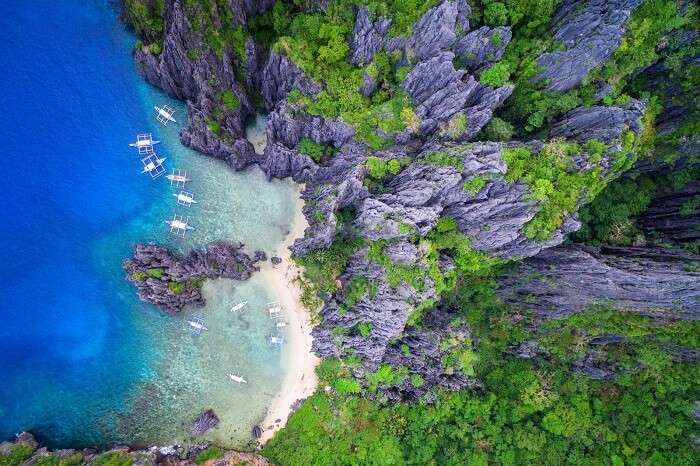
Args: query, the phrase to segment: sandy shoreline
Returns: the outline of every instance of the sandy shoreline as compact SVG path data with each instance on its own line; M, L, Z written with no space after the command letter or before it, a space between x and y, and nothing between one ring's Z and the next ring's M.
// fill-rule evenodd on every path
M295 206L296 214L289 234L276 253L283 261L274 267L270 262L266 262L258 274L263 277L266 283L272 286L284 313L284 319L288 323L285 342L286 372L280 393L273 399L261 426L264 431L258 442L263 445L281 428L285 425L291 412L291 407L297 400L306 398L313 394L318 384L315 369L320 361L311 351L312 341L310 315L301 302L301 291L294 279L299 273L299 269L292 260L288 247L297 238L302 237L308 224L301 210L304 202L299 198Z

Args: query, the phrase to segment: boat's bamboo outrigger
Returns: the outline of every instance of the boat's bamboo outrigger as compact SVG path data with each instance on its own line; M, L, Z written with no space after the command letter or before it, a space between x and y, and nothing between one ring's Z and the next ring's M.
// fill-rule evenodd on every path
M170 233L174 235L184 237L188 230L195 230L189 223L189 218L186 218L180 215L174 214L172 219L164 222L170 226Z
M178 188L184 188L185 184L191 181L191 179L187 177L187 173L186 170L180 169L173 169L172 173L166 176L169 181L170 179L171 187Z
M158 158L156 154L151 149L150 153L141 160L143 165L143 169L142 173L149 173L153 179L157 178L162 175L165 171L162 163L167 159L163 158Z
M205 323L204 318L199 314L195 314L188 320L186 322L192 331L193 334L198 335L204 330L208 330Z
M165 126L167 126L167 123L170 122L177 123L174 117L175 111L173 108L167 105L162 105L161 107L157 106L154 107L156 111L156 118L159 122Z
M281 315L282 308L280 306L278 302L270 302L272 303L268 303L267 308L268 315L270 319L276 319L280 317Z
M154 141L152 137L152 133L141 133L137 134L137 138L135 142L128 144L132 147L140 148L143 147L149 147L154 145L160 143L160 141Z
M198 203L194 198L193 193L185 191L181 191L173 196L177 197L176 198L178 205L189 208L193 204Z
M248 301L241 301L230 308L230 312L234 313L242 311L248 303Z

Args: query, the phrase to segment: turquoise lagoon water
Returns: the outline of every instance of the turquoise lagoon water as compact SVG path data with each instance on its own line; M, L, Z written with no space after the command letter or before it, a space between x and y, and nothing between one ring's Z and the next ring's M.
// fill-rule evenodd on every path
M136 242L156 241L184 251L217 239L239 239L251 250L274 251L286 236L293 214L298 189L290 182L268 182L258 169L235 174L222 163L192 152L178 142L178 126L159 127L153 117L153 105L167 103L176 108L178 120L185 120L185 106L144 83L135 71L130 55L134 40L120 24L112 2L75 0L24 2L13 0L0 2L0 58L5 67L0 76L0 127L4 181L0 236L4 251L0 267L0 438L28 429L51 447L103 445L116 441L137 444L191 443L189 424L205 409L213 408L223 423L204 438L239 448L251 441L251 427L261 421L285 374L281 350L268 347L265 338L273 329L262 308L276 296L269 286L256 277L244 283L222 280L208 282L203 289L209 304L201 311L210 330L197 337L184 328L185 315L172 317L138 301L134 287L125 281L121 263ZM166 168L186 168L199 204L186 212L177 205L166 179L154 180L140 173L140 161L128 144L139 131L152 131L159 141L158 154L167 157ZM163 221L177 212L187 214L197 229L183 241L172 240ZM230 304L241 299L249 300L247 311L237 317L228 312ZM239 386L227 382L227 372L238 371L251 383ZM253 127L250 138L260 136Z

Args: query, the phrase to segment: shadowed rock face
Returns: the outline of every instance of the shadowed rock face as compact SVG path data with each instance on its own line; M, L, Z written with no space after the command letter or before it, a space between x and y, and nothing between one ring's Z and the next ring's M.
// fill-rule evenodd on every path
M663 237L677 243L685 243L700 240L700 190L700 181L695 180L676 190L665 191L655 197L645 212L637 219L637 223L649 234L661 233Z
M243 245L220 242L212 242L203 251L193 250L186 256L181 256L161 246L154 244L139 244L134 247L134 256L123 263L128 279L136 285L140 299L173 313L181 311L186 306L202 307L205 303L200 290L202 279L228 278L238 280L247 280L253 272L259 270L255 265L258 261L266 259L265 254L257 251L253 259L242 251Z
M616 248L612 247L596 248L572 245L548 249L535 256L523 261L516 273L499 280L499 294L506 303L514 305L520 309L533 311L541 318L556 318L569 316L594 304L605 304L621 310L630 310L654 317L666 319L700 319L700 257L683 252L664 249L638 248Z
M546 88L551 91L566 91L580 84L589 71L605 62L617 48L625 31L625 24L632 11L641 4L643 0L566 0L559 5L553 21L554 39L564 44L565 51L545 53L537 60L538 66L544 67L544 71L533 80L549 80Z

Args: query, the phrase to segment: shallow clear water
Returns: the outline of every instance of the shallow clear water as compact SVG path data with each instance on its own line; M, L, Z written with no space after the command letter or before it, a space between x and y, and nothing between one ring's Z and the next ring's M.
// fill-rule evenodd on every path
M250 250L274 251L289 231L298 189L290 182L268 182L258 169L233 174L224 164L188 150L178 143L178 125L159 128L153 118L153 105L166 103L179 109L176 116L184 124L185 107L144 83L136 73L129 53L135 39L123 30L109 1L36 1L28 9L23 1L0 2L0 60L8 65L1 75L0 118L5 180L0 239L5 249L0 266L0 374L0 438L8 437L19 430L31 430L51 447L122 443L190 443L189 428L196 415L212 407L223 421L207 438L226 445L241 446L251 439L250 429L262 419L284 375L280 350L268 346L265 338L273 329L263 310L265 303L275 299L267 285L255 277L246 283L219 280L205 284L206 307L201 311L210 330L195 338L183 325L186 316L169 316L137 300L134 287L125 281L121 264L135 242L156 241L184 250L218 239L237 239ZM141 172L136 150L127 146L139 131L152 131L161 142L155 150L167 158L166 169L185 168L193 181L188 187L200 203L188 210L177 206L167 179L153 181ZM163 221L176 212L187 215L196 229L184 240L172 240ZM228 307L241 298L251 302L241 316L229 314ZM238 370L250 383L242 386L229 384L226 373Z

